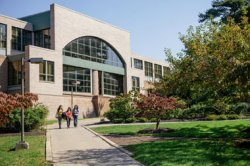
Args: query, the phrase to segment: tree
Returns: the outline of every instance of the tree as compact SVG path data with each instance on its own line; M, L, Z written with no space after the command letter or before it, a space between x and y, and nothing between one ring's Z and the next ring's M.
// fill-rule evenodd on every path
M250 0L214 0L212 3L212 8L207 10L204 14L202 13L199 14L199 22L203 22L210 19L214 19L219 18L225 23L227 22L228 17L231 17L237 23L241 23L242 16L248 16L246 17L250 18Z
M32 103L38 100L38 96L31 93L27 93L23 96L19 94L7 94L0 92L0 126L4 125L5 124L9 121L9 116L14 109L18 108L22 109L20 108L26 109L32 106L34 104Z
M134 101L136 104L136 108L140 110L139 114L144 117L151 118L156 118L156 129L158 129L162 116L164 116L168 110L169 111L176 109L178 106L177 101L175 98L171 98L163 97L159 95L153 94L149 94L151 95L147 96L140 94L140 95L137 99L136 97Z
M168 50L167 55L167 59L172 67L169 75L163 78L159 85L156 87L156 91L161 93L166 96L176 96L186 100L187 104L190 105L202 102L216 103L218 101L223 101L227 103L238 102L250 102L250 28L247 17L243 17L241 25L236 24L233 20L229 20L227 24L223 23L224 22L217 23L210 21L202 24L195 29L191 26L186 35L182 35L180 38L185 47L182 53L176 58L171 55Z

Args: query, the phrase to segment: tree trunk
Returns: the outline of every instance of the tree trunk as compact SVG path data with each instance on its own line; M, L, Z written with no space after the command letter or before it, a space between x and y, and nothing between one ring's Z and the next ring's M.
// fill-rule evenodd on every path
M156 131L159 127L160 121L161 120L157 118L156 127Z

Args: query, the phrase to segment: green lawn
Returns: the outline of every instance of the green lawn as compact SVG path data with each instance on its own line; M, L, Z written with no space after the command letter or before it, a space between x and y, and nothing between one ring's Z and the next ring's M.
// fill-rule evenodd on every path
M250 126L250 120L226 120L224 121L204 121L182 122L172 122L162 123L160 124L160 128L169 128L176 129L176 131L171 133L163 134L157 136L176 137L186 137L209 138L231 138L248 137L250 136L243 132L240 132ZM141 125L122 125L103 127L91 128L95 131L102 134L113 134L132 135L136 135L139 130L147 128L154 128L156 124L143 124Z
M234 120L228 121L205 121L183 122L177 122L161 123L160 128L169 128L176 129L175 132L162 135L156 135L154 136L177 137L185 137L181 140L172 140L152 142L145 143L126 146L125 148L133 153L132 157L139 161L145 165L156 166L168 165L172 166L179 165L192 166L209 165L213 166L215 165L222 166L220 165L231 166L243 166L250 165L250 149L243 149L235 147L233 139L240 138L249 138L249 135L241 131L250 127L250 120ZM136 135L139 130L147 128L154 128L155 124L149 125L143 124L141 125L123 125L103 127L91 128L95 131L104 134L113 134ZM227 138L227 140L204 140L200 139L194 140L186 139L191 137L202 138Z
M125 148L133 153L133 157L144 165L157 166L169 165L170 166L180 165L191 166L210 166L208 165L214 166L218 165L219 166L250 166L250 149L245 149L235 148L230 142L218 141L198 141L200 140L193 141L183 140L175 141L167 141L146 143L133 145L130 145Z
M17 142L19 142L20 138L20 136L6 136L0 137L0 166L44 166L46 165L45 158L45 135L40 135L38 136L26 136L25 139L29 144L30 145L30 149L26 150L13 151Z
M58 120L56 119L52 119L54 120L47 120L45 121L45 125L50 125L56 123L58 123Z

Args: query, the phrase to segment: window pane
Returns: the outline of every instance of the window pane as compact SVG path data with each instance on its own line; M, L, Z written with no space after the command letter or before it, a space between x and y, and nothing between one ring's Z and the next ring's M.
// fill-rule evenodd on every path
M154 64L154 66L155 78L162 78L162 66L157 64Z
M54 62L48 61L43 61L43 63L40 63L39 66L40 80L44 81L53 82L54 82Z
M63 50L63 54L66 56L70 56L76 58L93 61L96 62L123 68L124 66L120 57L118 53L114 50L112 48L109 44L97 38L91 37L84 37L76 39L67 45L65 47ZM141 66L143 66L142 63Z
M0 22L0 49L4 49L5 51L6 47L6 34L7 36L6 31L6 25L5 24L1 24ZM5 53L2 54L6 55L6 51Z
M140 91L140 81L139 77L132 76L132 90L139 91Z
M143 64L142 60L136 59L134 57L134 67L138 69L143 69Z
M72 86L73 90L73 91L80 92L90 93L91 86L90 71L91 70L87 69L76 67L65 65L63 67L63 84L64 86L69 85L70 87L70 88L64 88L64 91L71 91L71 88ZM79 81L81 83L78 85L73 85L73 81L74 83L75 81Z
M104 94L109 95L120 95L118 94L123 93L123 76L109 73L104 72L103 78L104 82L103 81L104 87Z

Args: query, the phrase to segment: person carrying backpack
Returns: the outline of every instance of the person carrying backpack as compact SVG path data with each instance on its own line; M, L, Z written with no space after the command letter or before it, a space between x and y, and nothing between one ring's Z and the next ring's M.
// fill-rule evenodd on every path
M77 127L78 122L78 118L79 112L78 105L75 105L72 111L72 113L74 121L74 127Z
M59 105L58 110L57 108L56 118L58 119L59 129L61 129L62 117L63 112L63 108L62 105Z

